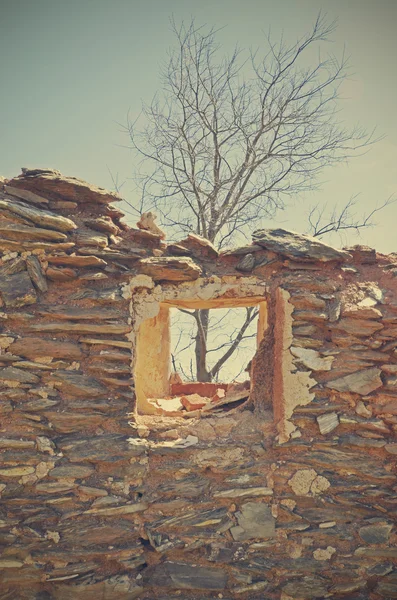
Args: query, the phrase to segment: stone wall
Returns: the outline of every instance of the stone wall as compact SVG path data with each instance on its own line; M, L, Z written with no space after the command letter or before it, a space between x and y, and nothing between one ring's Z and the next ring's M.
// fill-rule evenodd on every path
M218 255L211 245L196 236L169 245L147 215L136 230L125 225L115 195L50 170L25 170L22 175L4 183L0 196L0 412L1 424L0 441L0 599L53 600L208 599L277 600L322 598L381 599L397 598L396 472L397 390L397 263L395 255L381 256L365 246L339 251L309 238L280 230L255 231L253 244ZM133 375L138 324L135 308L147 291L164 300L164 293L180 296L182 288L201 288L208 300L215 287L224 301L234 295L229 291L248 282L266 288L268 326L253 362L251 402L239 409L197 415L193 418L136 415Z

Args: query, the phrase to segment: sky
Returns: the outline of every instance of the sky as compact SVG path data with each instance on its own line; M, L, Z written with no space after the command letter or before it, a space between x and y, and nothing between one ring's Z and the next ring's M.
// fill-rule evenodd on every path
M345 49L350 61L352 75L344 84L340 115L348 126L358 122L369 130L376 127L378 135L386 136L363 156L324 172L321 189L296 199L295 204L264 226L281 226L298 231L307 230L307 212L313 203L342 205L352 196L358 194L358 214L367 212L397 192L397 125L395 104L397 95L396 42L397 0L182 0L0 0L0 175L11 177L20 173L21 167L51 167L104 187L113 187L109 171L126 181L122 193L133 204L137 200L130 177L134 167L134 157L126 147L128 141L119 124L125 124L128 111L132 117L139 113L142 100L149 101L159 86L158 72L160 64L173 40L169 24L169 17L188 20L193 16L200 23L223 27L219 39L227 51L237 42L243 47L260 47L269 27L276 38L282 34L286 40L292 42L308 30L320 9L339 22L330 50L339 55ZM397 204L393 204L376 217L377 226L363 232L359 238L352 235L330 238L329 242L336 245L365 243L383 252L397 252L396 231Z

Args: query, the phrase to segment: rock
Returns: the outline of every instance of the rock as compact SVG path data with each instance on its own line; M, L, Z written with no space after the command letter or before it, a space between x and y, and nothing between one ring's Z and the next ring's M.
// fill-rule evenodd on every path
M0 477L6 477L4 478L13 477L19 477L27 475L32 474L35 472L35 468L30 466L17 466L19 467L14 467L10 468L0 469Z
M324 384L327 388L334 389L341 392L351 392L363 395L369 394L383 385L382 381L380 377L381 371L379 368L374 367L360 371L329 381Z
M210 241L203 237L194 233L190 233L187 238L177 243L179 246L184 248L194 255L200 258L216 259L219 254L216 248Z
M118 194L90 184L83 180L77 178L64 176L58 171L50 169L24 169L21 175L9 181L8 184L15 188L37 192L44 195L51 200L71 201L81 205L94 204L102 204L107 205L108 203L123 200Z
M334 356L321 357L320 353L315 350L292 346L290 349L291 353L296 357L301 364L307 368L313 371L327 371L331 370L332 364L334 360Z
M68 250L72 249L76 245L72 242L61 242L53 243L38 241L31 242L22 240L18 241L14 241L2 239L0 239L0 250L8 252L9 251L22 252L38 250L44 250L50 252L54 251L59 252Z
M49 472L49 477L59 479L66 478L79 479L83 479L88 477L95 471L92 467L84 465L84 466L70 464L56 467Z
M378 320L382 318L382 312L378 309L373 306L369 305L361 305L357 304L352 306L345 306L342 313L343 317L353 318L367 320L365 319L374 320ZM365 299L370 303L375 301L370 298Z
M106 324L74 323L65 321L63 322L57 322L49 323L45 322L29 324L28 329L31 331L37 331L53 333L61 332L65 332L81 334L105 334L116 335L125 334L130 331L130 326L118 324Z
M369 337L378 331L384 328L383 324L373 320L362 319L358 318L346 317L341 319L333 325L333 329L337 330L341 330L346 332L354 336L361 337Z
M389 453L395 455L397 455L397 443L390 443L385 446L385 450Z
M82 247L86 246L90 247L91 246L95 248L106 248L109 241L107 235L103 233L94 231L94 230L87 228L79 228L72 234L71 239L77 246Z
M159 586L180 589L223 590L226 586L227 580L227 576L226 572L219 568L200 566L193 564L166 561L163 563L158 564L148 576L148 583Z
M48 288L45 276L40 262L36 256L32 255L26 258L26 264L28 273L33 283L38 290L42 292L46 292Z
M163 280L172 281L188 281L195 280L202 274L202 270L190 257L150 257L152 258L141 259L139 265L141 272L152 277L154 281L159 281Z
M99 320L112 320L117 319L121 316L118 311L110 309L104 309L92 307L90 308L85 308L70 306L60 306L55 305L51 306L43 306L36 311L42 315L64 320L78 321L83 320L95 321Z
M35 204L48 204L49 200L45 198L27 190L21 189L7 185L4 188L6 193L12 196L14 196L22 200Z
M350 258L350 254L345 251L336 249L310 236L297 233L282 229L262 229L254 232L252 237L254 243L262 247L292 259L300 259L315 260L323 262L332 261L343 261Z
M16 307L15 308L35 303L37 300L37 296L28 273L24 271L10 276L0 278L0 297L8 308Z
M15 341L10 347L10 352L20 356L32 359L35 359L43 357L64 358L71 360L77 360L81 359L83 355L81 350L77 344L70 342L66 342L51 340L40 337L24 337Z
M11 224L4 224L0 224L0 235L6 239L19 241L22 240L32 241L36 240L49 241L68 241L68 236L60 232L47 229L43 229L35 227L31 227L23 225Z
M328 587L325 581L320 578L316 578L312 576L303 576L286 584L282 589L283 593L287 595L288 597L299 600L308 600L321 599L327 596Z
M0 368L0 381L13 381L21 383L35 383L39 382L39 377L33 374L17 368L13 367L7 367L5 368Z
M135 582L133 577L124 574L110 577L101 581L85 581L76 583L74 582L63 584L57 584L53 596L54 600L92 600L134 600L140 597L145 590ZM79 576L81 572L85 572L83 567L81 567L73 577ZM61 581L65 577L60 577Z
M236 270L243 272L251 272L255 266L255 264L256 260L254 255L252 254L246 254L236 265Z
M372 409L367 407L361 400L357 402L355 409L356 414L365 418L370 418L372 415Z
M237 488L225 490L220 491L213 494L214 498L233 498L248 497L269 496L273 495L273 490L267 487L254 487L250 488Z
M397 598L397 572L393 572L380 580L376 588L376 593L381 595L381 597L387 600L391 600Z
M77 225L71 220L67 218L39 208L27 206L25 204L5 198L0 198L0 211L4 210L20 216L25 219L34 223L44 228L54 229L55 231L68 232L77 228Z
M98 267L96 268L104 267L108 264L105 261L95 256L73 255L57 256L53 256L49 255L47 259L49 263L57 265L63 265L75 267Z
M35 442L31 440L23 440L7 438L0 438L0 449L8 448L15 449L19 449L34 448L35 444Z
M379 522L375 522L369 525L366 525L360 528L358 531L360 538L369 544L381 544L389 542L389 538L393 525L386 522L380 520Z
M48 267L46 273L47 278L53 281L69 281L77 278L77 273L74 269L66 268Z
M355 245L355 246L344 248L352 257L354 263L359 264L375 264L377 259L376 258L376 250L367 246L363 245Z
M316 419L319 426L320 432L323 436L324 435L331 432L339 426L339 421L337 413L333 412L325 414L319 415Z
M141 213L140 219L137 223L137 228L148 231L156 235L160 236L161 239L164 239L166 236L164 231L157 226L155 222L158 216L151 212Z
M95 507L85 511L84 514L91 514L103 516L110 516L127 514L131 514L145 511L148 507L148 505L144 503L137 503L133 504L126 504L122 506L106 508Z
M115 224L111 218L107 216L101 216L101 217L86 219L84 222L87 226L94 230L106 233L113 235L117 235L121 231Z
M48 382L52 383L55 388L73 397L85 397L92 398L106 393L107 389L97 380L84 374L80 374L73 371L58 371L46 377Z
M71 462L106 462L111 463L122 460L128 457L141 454L146 451L142 448L132 449L128 442L128 436L124 436L119 434L105 434L96 436L80 437L66 436L62 439L57 444Z
M241 505L241 512L236 512L238 526L231 528L230 532L236 541L244 541L257 538L270 538L275 536L275 520L272 515L271 508L266 504L262 503L249 502Z
M16 257L15 259L9 260L3 264L0 268L0 278L8 276L26 270L26 263L24 257ZM4 256L3 259L4 261Z

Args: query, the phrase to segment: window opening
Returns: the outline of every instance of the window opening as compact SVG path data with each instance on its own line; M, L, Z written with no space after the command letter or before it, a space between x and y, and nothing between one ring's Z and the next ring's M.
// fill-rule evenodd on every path
M249 397L252 387L250 376L250 362L267 328L267 305L264 298L242 298L218 299L205 302L183 300L161 303L158 314L142 322L137 333L136 356L134 374L138 413L187 417L198 415L198 411L216 413L225 412L245 402ZM210 309L209 315L207 345L210 351L207 355L206 374L198 373L194 349L197 326L195 311ZM241 347L233 353L231 361L214 370L219 360L233 343L235 335L247 320L249 321L243 332Z

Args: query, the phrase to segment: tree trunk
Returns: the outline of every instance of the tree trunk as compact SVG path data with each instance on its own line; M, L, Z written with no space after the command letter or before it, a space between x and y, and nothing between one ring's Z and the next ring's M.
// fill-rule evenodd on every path
M196 377L197 375L197 381L202 382L211 382L211 375L206 366L207 347L207 343L209 319L209 309L195 310L195 316L197 323L197 331L195 339Z

